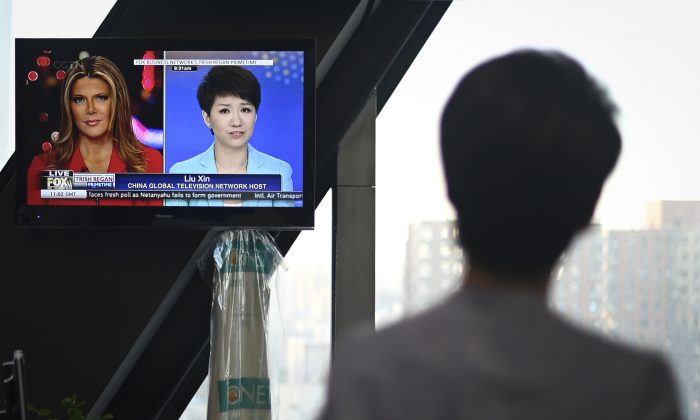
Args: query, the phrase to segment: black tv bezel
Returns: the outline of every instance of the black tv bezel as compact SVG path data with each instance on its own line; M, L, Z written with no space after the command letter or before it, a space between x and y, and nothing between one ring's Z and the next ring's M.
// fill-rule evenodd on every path
M314 39L172 39L139 37L138 38L18 38L15 42L15 171L16 187L15 224L20 227L54 228L109 227L151 227L197 229L228 229L305 230L314 228L315 190L316 105L315 88L316 44ZM26 96L22 93L26 82L24 66L29 56L46 49L53 44L60 43L82 49L131 47L160 51L304 51L304 103L303 122L304 126L303 165L304 198L302 207L165 207L115 206L94 207L84 206L39 206L27 204L27 169L35 153L30 153L25 146Z

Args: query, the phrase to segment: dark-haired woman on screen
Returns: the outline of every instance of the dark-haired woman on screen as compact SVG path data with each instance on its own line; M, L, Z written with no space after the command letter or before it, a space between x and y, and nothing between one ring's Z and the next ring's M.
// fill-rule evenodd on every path
M259 151L249 144L257 121L257 113L261 100L261 91L260 84L255 75L243 67L235 66L215 66L209 71L200 84L197 93L197 97L204 121L214 136L214 140L207 150L187 160L176 163L170 169L169 173L212 174L281 174L281 191L293 191L291 166L286 162ZM192 199L188 200L171 199L165 201L168 206L206 206L217 207L234 206L257 207L287 207L294 206L294 200L219 200Z

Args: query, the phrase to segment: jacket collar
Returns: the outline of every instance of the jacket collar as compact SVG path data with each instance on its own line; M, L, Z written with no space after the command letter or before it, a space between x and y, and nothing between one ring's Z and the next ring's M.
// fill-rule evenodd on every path
M117 148L117 144L113 144L110 160L106 173L118 173L129 172L126 164L119 156ZM89 172L87 166L76 142L73 154L69 163L68 167L73 170L79 172Z
M264 155L255 149L249 142L247 146L248 150L248 158L247 171L250 173L255 173L255 170L263 165L265 161ZM205 170L210 171L205 173L216 173L217 171L214 150L214 141L205 152L200 156L199 163L203 168Z

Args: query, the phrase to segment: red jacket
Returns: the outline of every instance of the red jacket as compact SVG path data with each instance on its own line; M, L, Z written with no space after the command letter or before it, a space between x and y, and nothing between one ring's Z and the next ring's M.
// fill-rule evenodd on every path
M28 169L27 188L27 204L32 205L57 205L80 206L163 206L163 200L134 200L102 199L98 200L94 199L42 199L40 193L42 172L47 166L48 153L43 153L34 157ZM153 173L163 173L163 158L161 152L141 144L146 163L146 172ZM117 148L113 146L107 173L120 173L129 172L126 164L119 156ZM63 169L72 170L76 172L89 172L81 153L77 146L71 159Z

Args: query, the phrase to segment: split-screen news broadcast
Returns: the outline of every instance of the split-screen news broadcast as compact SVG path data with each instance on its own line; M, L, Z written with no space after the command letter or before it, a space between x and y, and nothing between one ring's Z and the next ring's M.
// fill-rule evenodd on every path
M253 224L248 208L273 208L284 219L284 209L312 208L314 147L313 118L313 71L308 72L314 45L302 40L297 48L239 49L208 48L204 43L128 39L52 40L17 40L17 148L19 157L17 174L24 191L18 190L18 205L33 216L43 213L36 208L59 207L157 207L156 216L178 218L178 208L213 208L248 216L247 225ZM192 220L195 210L187 211L187 220ZM217 48L228 44L218 41Z

